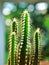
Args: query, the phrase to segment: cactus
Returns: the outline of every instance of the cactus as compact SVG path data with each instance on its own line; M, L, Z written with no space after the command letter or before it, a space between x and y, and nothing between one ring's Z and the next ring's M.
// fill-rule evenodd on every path
M22 15L22 35L21 42L19 48L19 54L18 65L29 65L29 58L31 45L30 42L30 35L29 37L30 33L30 17L28 11L25 10Z
M18 24L15 18L14 18L10 27L11 32L9 38L9 52L8 61L8 65L16 65L17 64L18 56L18 44L17 46L18 42L17 43L18 39L17 32L18 34L17 30ZM17 51L16 52L16 50L17 50Z
M15 32L17 35L18 31L18 23L16 18L15 17L12 21L10 28L11 32Z
M18 44L18 32L19 34L18 28L18 26L19 28L18 23L14 17L14 21L13 19L10 29L11 30L10 37L10 41L9 44L10 42L9 52L8 61L8 65L38 65L39 61L40 61L41 53L41 48L40 35L40 31L38 27L34 34L34 42L32 43L30 43L30 16L28 12L28 11L25 10L22 14L21 19L21 26L20 26L22 31L21 32L21 40Z
M33 65L38 65L40 61L41 57L41 44L40 40L41 42L40 33L40 29L38 27L34 34L34 53L35 51L34 55L35 53L34 57L34 61Z
M15 65L15 60L16 48L16 36L15 32L12 32L10 36L10 43L9 54L9 65Z

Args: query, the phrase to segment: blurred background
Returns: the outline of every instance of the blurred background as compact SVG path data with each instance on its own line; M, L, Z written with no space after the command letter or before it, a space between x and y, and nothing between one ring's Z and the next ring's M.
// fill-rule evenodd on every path
M1 30L2 32L0 32L1 33L3 32L2 36L1 36L1 34L0 34L1 38L0 39L5 40L2 42L1 40L0 41L2 42L2 46L1 49L3 48L3 50L0 50L3 51L4 49L6 49L6 53L5 52L3 56L5 55L5 65L7 63L7 58L8 58L8 43L9 43L10 24L11 25L11 19L13 19L14 17L18 19L20 24L20 18L21 18L21 15L23 11L26 9L28 10L28 12L30 13L30 17L31 17L31 34L33 34L34 31L38 27L41 29L41 33L42 33L42 46L44 47L42 48L42 60L47 61L49 62L49 3L48 2L32 2L32 3L27 3L27 2L4 2L1 4L2 6L0 6L0 8L1 10L0 11L2 12L0 14L2 15L0 16L0 22L1 22L0 27L3 29ZM1 52L1 55L2 55L3 52ZM31 40L32 40L32 36L31 36ZM19 38L20 38L20 35L19 35ZM3 35L5 35L4 37ZM2 63L1 65L3 65ZM4 33L6 33L4 34ZM1 58L0 59L1 60ZM2 22L1 22L2 21ZM3 31L2 30L3 30ZM20 33L19 33L20 34ZM2 37L3 36L3 37ZM4 38L5 37L5 38ZM5 43L4 42L5 42ZM1 46L1 45L0 45ZM4 48L3 47L4 47ZM2 57L2 56L1 56ZM3 58L2 59L3 59Z

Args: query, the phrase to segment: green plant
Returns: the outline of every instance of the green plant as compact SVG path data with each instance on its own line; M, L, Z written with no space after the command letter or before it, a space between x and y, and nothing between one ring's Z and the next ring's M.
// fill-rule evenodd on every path
M34 57L34 61L33 65L38 65L40 61L41 57L41 42L40 29L38 27L34 34L34 55L35 53Z
M16 63L15 59L16 61L16 56L17 52L16 54L17 47L16 40L16 33L14 32L12 32L10 36L10 43L9 52L8 65L15 65L15 61Z
M9 52L8 61L8 65L16 65L17 64L18 54L18 41L17 43L18 39L17 32L18 34L17 30L18 32L17 28L18 24L15 18L14 18L11 24L10 29L11 30L9 38ZM16 50L17 50L17 51L16 52Z
M19 43L18 42L18 33L20 32L18 28L19 26L17 25L19 25L15 18L14 19L11 24L11 28L9 29L11 29L10 38L10 43L9 41L10 45L9 50L8 65L38 65L39 61L40 61L41 53L41 44L40 39L41 41L40 37L40 33L39 28L34 32L34 38L33 36L34 40L34 41L32 44L30 41L30 16L28 12L28 11L25 10L22 14L21 19L21 27L20 25L21 29L21 39Z
M30 39L30 17L28 11L24 11L21 18L22 24L22 35L21 42L19 48L19 57L18 64L21 65L29 65L29 61L30 51L31 46Z

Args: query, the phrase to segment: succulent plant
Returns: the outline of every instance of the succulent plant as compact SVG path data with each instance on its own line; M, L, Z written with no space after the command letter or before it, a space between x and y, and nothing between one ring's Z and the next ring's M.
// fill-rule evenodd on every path
M9 59L8 63L9 61L8 65L15 65L15 61L16 53L16 45L17 47L16 42L16 33L14 32L12 32L10 36L10 42L9 53Z
M41 57L41 47L42 49L41 45L41 41L40 30L38 27L34 34L34 61L33 65L38 65L40 61Z
M11 29L10 38L10 40L9 44L10 42L9 50L8 63L8 65L38 65L39 62L41 58L41 43L40 39L41 41L40 37L41 39L40 34L40 30L38 27L37 29L34 33L34 37L32 38L34 38L34 42L32 44L30 41L30 16L28 12L28 11L25 10L22 14L21 19L21 27L20 25L21 29L21 39L19 43L18 42L18 34L20 31L18 29L19 26L17 25L19 25L16 19L14 17L14 21L13 19L10 29Z
M18 56L18 41L17 43L18 39L17 32L18 34L17 29L18 24L15 18L14 18L11 24L10 29L11 30L9 38L9 50L8 63L6 64L11 65L16 65L17 64ZM17 50L17 51L16 52L16 50Z
M31 46L30 39L30 17L28 11L25 10L22 15L21 19L22 23L22 35L21 42L19 48L19 53L18 64L21 65L29 65L29 59Z

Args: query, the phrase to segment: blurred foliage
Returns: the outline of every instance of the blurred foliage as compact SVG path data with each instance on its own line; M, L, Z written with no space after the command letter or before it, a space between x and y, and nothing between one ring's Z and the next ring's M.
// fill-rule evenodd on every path
M45 29L49 29L49 15L46 15L44 18L44 26L47 28Z

